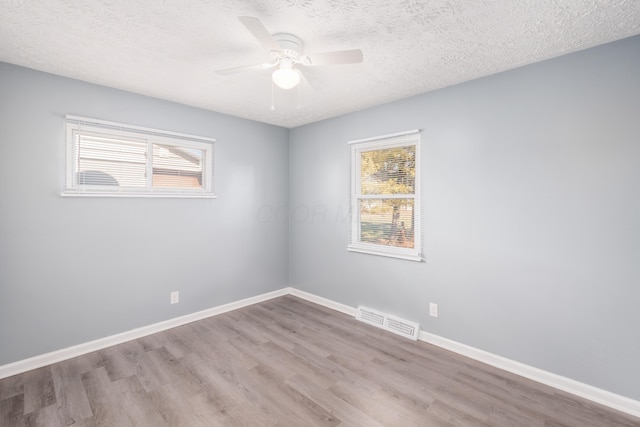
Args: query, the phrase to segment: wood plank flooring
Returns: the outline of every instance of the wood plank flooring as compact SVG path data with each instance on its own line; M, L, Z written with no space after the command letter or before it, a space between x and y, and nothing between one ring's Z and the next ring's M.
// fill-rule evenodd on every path
M427 344L408 340L356 321L348 316L291 296L286 296L176 328L12 377L0 380L0 426L151 426L403 426L581 426L640 426L640 419L607 408Z

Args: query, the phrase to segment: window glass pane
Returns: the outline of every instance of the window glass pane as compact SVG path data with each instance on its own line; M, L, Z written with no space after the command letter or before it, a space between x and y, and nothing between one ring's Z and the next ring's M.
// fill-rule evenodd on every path
M77 176L78 184L90 186L98 185L119 187L146 187L146 143L118 139L110 136L93 133L88 134L76 133L75 138L78 165L77 170Z
M203 150L178 147L167 145L153 144L153 187L186 188L190 188L201 189L203 185Z
M361 194L415 194L415 145L410 146L393 148L361 152Z
M414 199L360 199L360 242L366 243L397 247L414 248Z

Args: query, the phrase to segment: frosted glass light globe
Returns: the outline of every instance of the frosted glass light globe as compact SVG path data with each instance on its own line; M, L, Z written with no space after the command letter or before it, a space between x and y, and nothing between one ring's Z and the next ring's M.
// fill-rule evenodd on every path
M292 88L299 84L300 80L300 75L298 71L291 68L279 68L273 72L272 79L274 84L283 89L287 90Z

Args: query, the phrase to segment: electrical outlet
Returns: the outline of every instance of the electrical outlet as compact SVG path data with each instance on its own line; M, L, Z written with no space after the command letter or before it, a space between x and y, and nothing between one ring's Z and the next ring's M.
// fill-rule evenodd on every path
M174 304L179 303L179 291L175 291L170 293L170 304Z
M431 317L438 317L438 305L435 303L429 303L429 313Z

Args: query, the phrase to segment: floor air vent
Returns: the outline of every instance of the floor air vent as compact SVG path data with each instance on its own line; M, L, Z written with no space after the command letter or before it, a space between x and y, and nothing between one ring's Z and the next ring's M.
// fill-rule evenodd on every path
M418 338L419 324L402 319L361 306L358 306L356 319L361 321L381 328L405 337L415 340Z
M376 312L370 309L360 306L358 308L356 319L357 319L375 326L384 326L385 315L381 313Z

